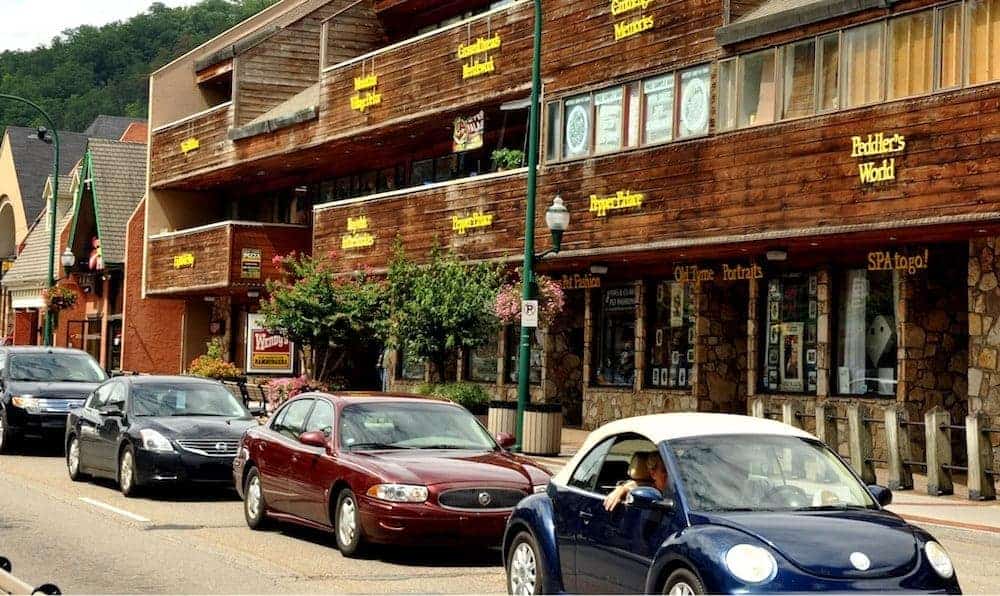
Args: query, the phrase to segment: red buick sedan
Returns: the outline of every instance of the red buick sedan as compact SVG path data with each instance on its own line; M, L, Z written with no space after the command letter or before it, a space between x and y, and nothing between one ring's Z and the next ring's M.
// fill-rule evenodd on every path
M350 557L369 543L394 544L468 544L499 545L511 510L524 496L545 491L550 475L546 469L506 450L513 438L506 434L502 447L467 410L449 402L403 395L309 393L282 405L267 425L247 430L234 463L234 482L244 501L245 521L256 530L271 520L292 522L334 532L340 550Z

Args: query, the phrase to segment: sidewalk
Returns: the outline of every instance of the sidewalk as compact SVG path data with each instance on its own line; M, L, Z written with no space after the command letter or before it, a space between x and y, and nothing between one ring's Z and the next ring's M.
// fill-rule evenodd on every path
M967 487L959 482L961 478L955 480L954 495L938 497L929 496L926 492L926 480L924 476L914 474L914 489L906 491L894 491L892 504L887 508L913 523L935 525L959 529L988 532L1000 535L1000 501L969 501ZM558 456L530 457L541 463L554 473L558 472L579 449L590 432L581 429L564 427L562 431L562 443L561 452ZM887 471L881 469L876 472L880 483L885 484Z

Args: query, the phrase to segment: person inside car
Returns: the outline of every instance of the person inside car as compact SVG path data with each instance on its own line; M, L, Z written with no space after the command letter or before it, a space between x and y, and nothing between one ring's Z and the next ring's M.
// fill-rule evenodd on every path
M646 452L637 452L632 456L628 470L630 479L618 485L604 500L604 506L607 511L613 511L635 487L648 486L654 487L662 493L666 488L668 479L667 472L661 456L656 450Z

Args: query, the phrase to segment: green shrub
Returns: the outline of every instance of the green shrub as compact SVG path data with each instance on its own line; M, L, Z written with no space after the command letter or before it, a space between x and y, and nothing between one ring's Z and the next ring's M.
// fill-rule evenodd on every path
M434 384L422 384L416 389L419 394L444 398L464 407L474 413L485 412L491 399L489 392L482 386L476 383L458 383Z

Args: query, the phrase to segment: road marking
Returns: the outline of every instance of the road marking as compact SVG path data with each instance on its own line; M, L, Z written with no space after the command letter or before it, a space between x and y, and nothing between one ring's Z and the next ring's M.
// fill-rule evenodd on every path
M102 502L97 500L85 497L79 497L80 500L93 506L109 511L138 522L145 523L151 522L150 520L144 517Z

